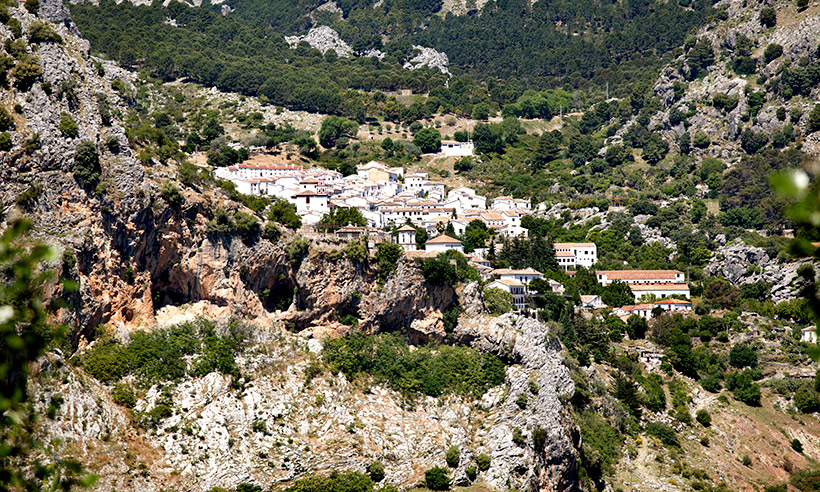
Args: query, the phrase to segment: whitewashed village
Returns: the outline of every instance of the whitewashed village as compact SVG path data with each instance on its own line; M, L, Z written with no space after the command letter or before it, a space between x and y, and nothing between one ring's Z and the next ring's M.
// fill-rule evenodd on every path
M250 195L261 195L284 200L294 205L302 223L301 234L316 234L317 226L332 209L356 209L367 220L367 226L343 226L334 231L340 239L366 239L371 248L381 242L391 241L401 246L406 256L413 259L436 258L440 253L452 250L464 254L469 264L477 270L489 288L498 289L512 295L514 311L526 311L531 309L533 298L543 294L528 287L535 278L547 282L552 292L559 295L565 295L564 285L534 269L493 269L487 255L490 248L498 250L504 245L500 242L467 252L460 240L447 234L463 235L471 221L479 221L499 239L525 237L529 231L521 225L521 219L534 211L530 200L502 196L488 200L469 187L448 188L444 183L431 180L429 172L422 170L408 173L401 167L390 167L381 162L372 161L357 167L356 173L345 177L339 172L322 168L305 168L299 165L240 164L216 169L215 177L233 182L239 192ZM624 319L634 314L647 319L661 312L691 311L692 306L688 284L683 272L675 270L595 270L596 279L602 287L620 281L631 289L635 304L616 307L614 314ZM553 247L558 267L572 277L579 267L593 271L598 259L597 248L594 243L555 243ZM598 295L582 295L575 309L599 309L608 307ZM449 146L442 145L446 156L472 155L471 144L454 144ZM417 240L418 228L423 229L430 238L420 245Z

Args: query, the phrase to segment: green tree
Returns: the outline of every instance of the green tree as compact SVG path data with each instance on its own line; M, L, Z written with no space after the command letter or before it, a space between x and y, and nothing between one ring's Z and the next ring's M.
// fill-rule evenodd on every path
M61 115L61 119L59 124L59 128L62 133L67 137L71 138L75 138L78 134L79 129L78 125L75 121L70 114L63 112Z
M367 221L364 217L359 209L355 208L346 208L334 207L327 213L323 215L318 224L318 228L327 231L333 232L342 227L350 225L360 227L367 226Z
M387 279L387 277L397 269L399 260L402 256L403 250L398 244L390 243L382 243L377 245L377 253L375 255L378 267L378 276L380 281L383 282Z
M513 308L513 296L509 293L494 287L486 287L484 290L484 304L489 313L496 316L510 312Z
M339 139L343 137L351 138L355 136L358 130L358 123L339 116L328 116L323 120L318 134L319 138L319 142L323 147L328 148L334 147Z
M425 484L430 490L437 491L445 491L450 489L450 479L446 469L439 467L434 467L425 471Z
M621 307L621 306L633 303L635 298L628 284L620 281L615 281L600 289L600 294L602 302L611 307Z
M704 409L701 409L696 412L696 419L699 423L705 427L709 427L711 424L711 417L708 411Z
M648 327L647 321L643 318L634 314L629 316L626 327L627 333L632 340L642 339L645 338Z
M7 111L5 107L0 106L0 131L5 131L14 129L15 124L14 120L11 114Z
M767 46L764 52L764 59L767 64L781 56L783 52L783 48L780 44L772 43ZM785 117L785 109L784 111L784 119Z
M452 446L446 450L445 455L445 459L449 467L454 468L458 467L460 459L460 449L456 446Z
M93 190L99 182L101 173L101 169L98 150L92 142L88 141L84 141L76 146L74 157L74 165L71 172L74 176L86 190Z
M473 107L472 114L472 119L477 120L485 121L489 118L490 108L489 103L483 102L477 104Z
M759 17L761 25L768 28L773 27L777 24L777 19L776 12L774 8L770 6L766 6L761 9Z
M820 410L820 401L818 398L816 393L806 385L801 385L795 393L793 399L796 408L803 413L813 413Z
M757 354L755 349L746 344L735 344L730 351L729 363L734 367L741 369L747 367L755 368L758 364Z
M292 204L285 200L277 199L271 204L268 216L269 220L283 225L291 229L298 229L302 223L301 218L298 216L295 205Z
M423 153L433 153L438 152L441 144L441 136L439 131L431 128L425 128L418 131L414 136L413 143L420 148Z
M537 169L545 168L546 164L558 158L563 140L561 132L557 130L549 132L545 132L540 135L536 149L533 155L533 166Z
M25 91L29 89L36 79L42 75L42 69L39 58L33 55L23 54L18 59L18 61L11 70L11 74L15 81L15 85L20 89Z
M696 76L714 63L714 48L712 43L709 39L701 38L693 47L686 56L686 60L692 72L692 76Z
M807 125L808 131L810 133L820 131L820 104L817 104L810 113Z

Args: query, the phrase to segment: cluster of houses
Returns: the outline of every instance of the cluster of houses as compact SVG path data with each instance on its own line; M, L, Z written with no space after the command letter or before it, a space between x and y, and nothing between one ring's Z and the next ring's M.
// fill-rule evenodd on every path
M527 230L521 227L521 218L531 212L529 200L515 199L509 196L494 198L488 205L486 197L477 194L473 188L463 187L447 190L444 183L431 181L428 171L420 171L406 175L402 167L390 167L380 162L372 161L357 167L355 175L343 176L338 172L322 168L306 168L296 165L241 164L220 168L215 171L216 178L232 181L240 193L277 197L293 203L305 226L315 225L333 207L358 209L368 222L368 227L381 229L411 223L434 234L444 225L451 223L457 236L463 233L470 221L479 220L495 231L509 237L527 234Z

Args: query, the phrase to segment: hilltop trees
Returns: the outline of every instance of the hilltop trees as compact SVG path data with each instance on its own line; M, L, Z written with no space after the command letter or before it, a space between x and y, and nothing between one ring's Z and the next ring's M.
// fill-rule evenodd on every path
M323 120L318 134L319 138L319 142L324 148L333 148L341 138L345 137L349 138L355 136L358 129L358 123L338 116L328 116Z

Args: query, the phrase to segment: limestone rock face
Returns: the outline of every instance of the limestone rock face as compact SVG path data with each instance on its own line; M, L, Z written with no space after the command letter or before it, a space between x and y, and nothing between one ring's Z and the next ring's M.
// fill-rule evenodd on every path
M293 48L303 41L308 43L312 48L316 48L324 54L328 51L332 50L340 57L347 57L353 54L354 52L350 45L343 41L335 30L327 26L318 26L310 29L306 35L302 36L286 36L284 40Z
M437 69L446 74L450 74L449 69L449 60L446 54L433 49L417 45L413 45L413 49L416 54L404 64L404 68L412 70L424 67L428 67Z
M767 282L772 284L772 300L775 304L798 297L798 293L794 283L798 277L797 271L806 261L786 263L780 262L775 258L771 258L762 248L751 247L739 239L719 248L705 268L705 272L710 275L721 275L733 284L742 284L760 282Z

